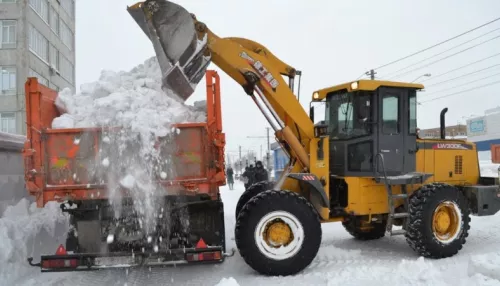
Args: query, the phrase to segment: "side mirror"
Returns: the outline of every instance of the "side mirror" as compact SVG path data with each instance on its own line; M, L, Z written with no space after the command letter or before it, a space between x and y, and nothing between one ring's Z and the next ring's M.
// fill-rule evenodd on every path
M324 122L326 121L322 121L320 122L314 126L314 134L315 138L320 138L327 137L328 135L328 125Z
M314 123L314 106L312 105L310 105L309 116L312 122Z

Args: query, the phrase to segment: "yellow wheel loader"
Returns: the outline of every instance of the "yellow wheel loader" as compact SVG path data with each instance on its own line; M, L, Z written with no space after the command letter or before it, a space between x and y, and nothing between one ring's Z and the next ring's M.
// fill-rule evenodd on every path
M314 105L308 115L294 95L295 79L302 73L283 62L262 45L248 39L232 37L221 38L181 6L165 0L148 0L128 7L128 11L152 42L162 70L164 89L177 95L182 101L191 95L211 61L242 86L246 94L253 100L274 129L276 138L290 157L290 164L275 184L258 184L251 187L242 195L238 204L235 236L237 248L247 264L261 274L272 275L290 275L300 272L310 264L319 250L322 234L321 223L341 222L350 234L361 240L377 239L387 235L403 235L419 256L441 258L453 256L462 248L468 234L471 213L479 216L495 214L500 208L500 191L494 180L480 177L476 147L473 143L457 140L446 140L444 134L446 108L441 114L441 139L423 140L417 138L416 92L424 87L419 84L370 80L360 80L318 90L313 93L312 103L325 105L324 120L314 124Z

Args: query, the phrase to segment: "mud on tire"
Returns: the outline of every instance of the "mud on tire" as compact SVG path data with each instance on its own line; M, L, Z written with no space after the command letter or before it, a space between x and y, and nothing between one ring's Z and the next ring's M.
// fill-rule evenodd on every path
M235 213L235 219L237 219L239 214L241 210L248 201L255 196L259 194L272 188L273 185L270 182L264 181L263 182L259 182L252 185L241 195L237 203Z
M243 208L237 220L235 232L236 244L242 257L248 265L261 274L268 275L279 275L283 276L296 274L308 266L316 256L321 243L322 233L319 216L312 205L303 197L293 192L268 190L252 198ZM273 236L270 231L281 218L290 225L298 225L297 229L291 231L292 235L291 242L285 243L281 250L288 248L293 254L281 254L279 248L275 248L260 235L265 233L268 238ZM281 215L279 219L269 218L269 222L264 229L262 221L274 214Z
M460 189L450 185L441 183L433 183L423 186L412 194L409 205L409 219L405 236L410 247L420 255L429 258L443 258L450 257L458 253L462 248L466 241L470 227L470 212L467 199ZM443 205L447 205L456 211L456 231L451 232L447 240L438 232L435 229L437 225L434 214L438 207L442 208ZM454 224L451 221L450 225Z

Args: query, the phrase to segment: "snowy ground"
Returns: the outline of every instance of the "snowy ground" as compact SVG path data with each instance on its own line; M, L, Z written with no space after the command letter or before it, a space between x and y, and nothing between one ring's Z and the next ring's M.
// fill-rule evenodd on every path
M339 223L323 224L323 241L317 257L309 267L302 273L292 277L266 277L260 276L247 266L238 254L228 259L222 264L163 268L159 269L109 270L96 272L76 273L40 273L37 268L28 268L20 256L12 255L13 260L2 267L5 271L0 270L0 285L170 285L295 285L395 285L500 285L500 214L492 217L472 217L470 235L464 248L457 256L448 259L430 260L419 258L407 245L403 237L384 238L377 241L365 242L354 241ZM228 248L234 247L234 211L236 203L243 190L243 185L237 184L234 191L223 188L222 193L226 214L226 233L228 241ZM0 219L0 227L8 222L15 223L5 217ZM58 241L50 241L55 251ZM29 218L25 215L22 223L27 223ZM0 258L6 249L1 248ZM56 236L56 240L62 240L62 236ZM24 217L18 211L17 216Z

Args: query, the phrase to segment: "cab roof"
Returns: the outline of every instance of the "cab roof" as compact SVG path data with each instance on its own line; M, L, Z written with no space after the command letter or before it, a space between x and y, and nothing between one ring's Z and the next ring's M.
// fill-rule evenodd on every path
M383 86L388 87L397 87L409 89L422 89L425 87L421 84L415 83L397 82L391 81L369 80L359 80L322 89L318 90L313 93L312 101L319 101L325 99L326 95L332 92L344 90L348 92L355 91L373 91ZM356 85L357 82L357 88L354 88ZM316 92L319 95L315 96Z

